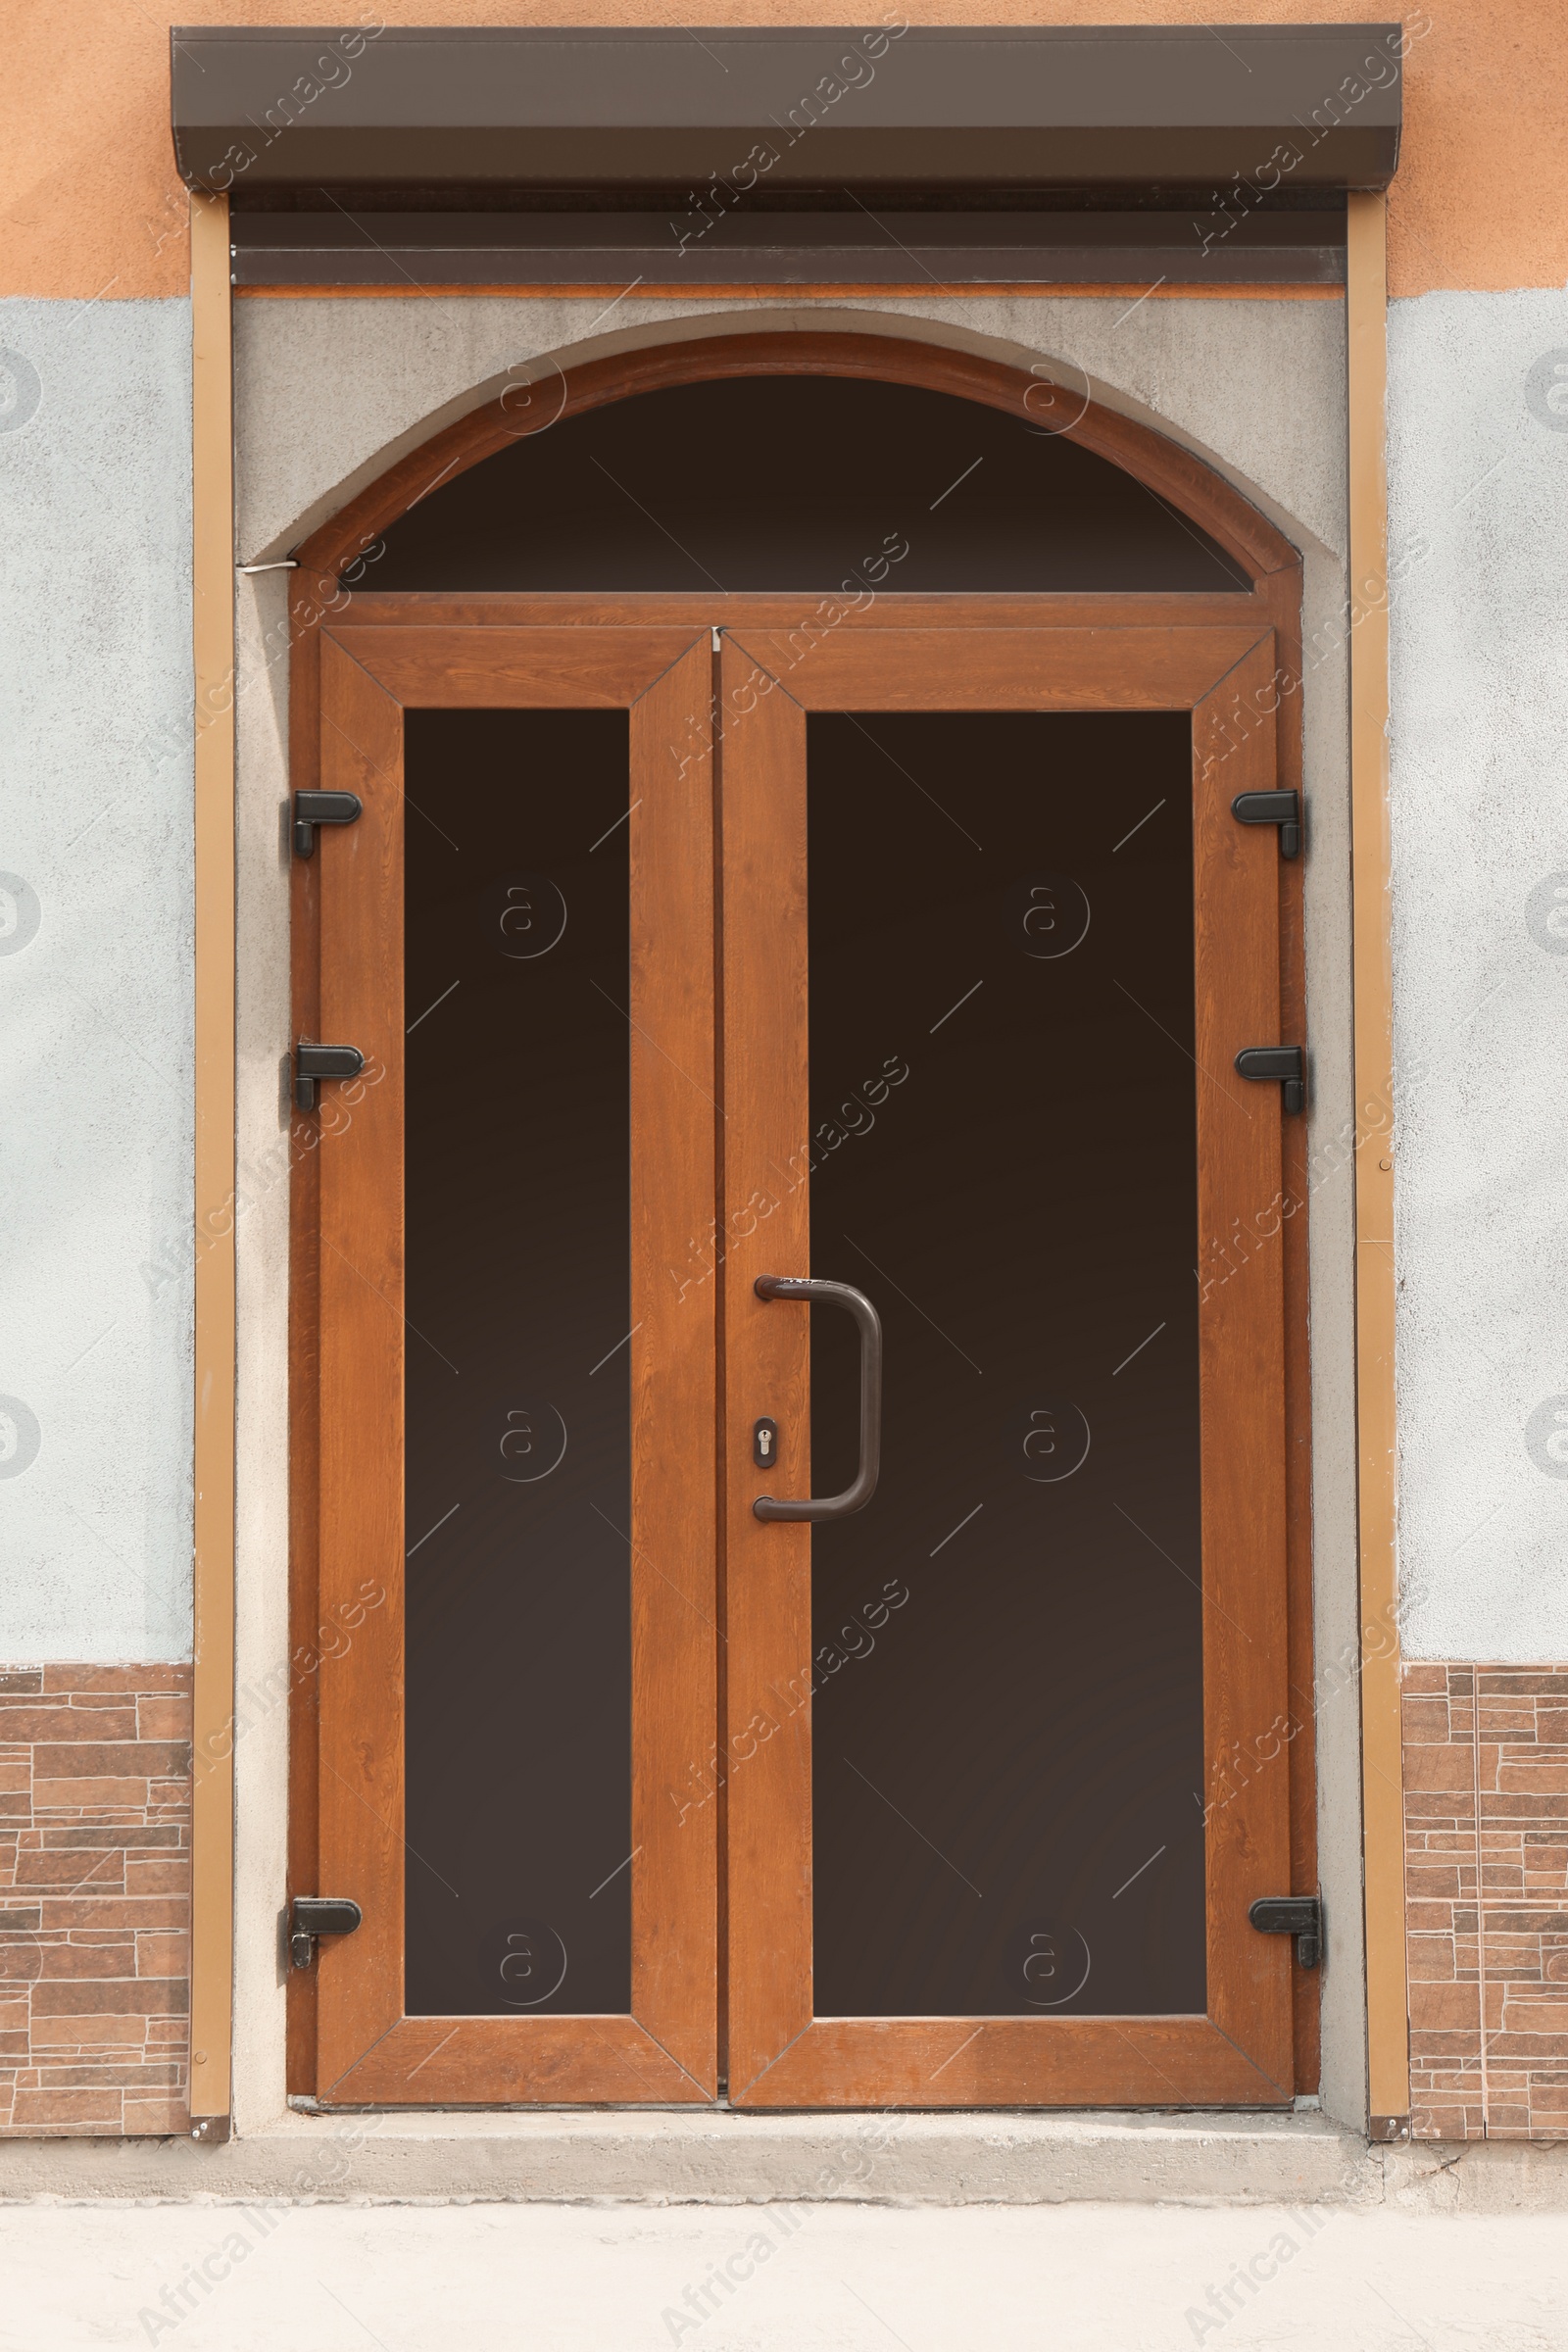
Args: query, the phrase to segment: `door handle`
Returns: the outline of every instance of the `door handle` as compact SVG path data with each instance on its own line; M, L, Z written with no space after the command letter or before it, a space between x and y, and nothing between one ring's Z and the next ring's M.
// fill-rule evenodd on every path
M790 1499L759 1495L753 1505L755 1516L763 1521L826 1521L844 1518L863 1508L875 1491L879 1474L882 1402L882 1335L879 1317L870 1300L855 1287L828 1280L763 1275L753 1286L760 1300L789 1299L835 1304L850 1313L860 1333L859 1454L858 1470L853 1484L838 1495Z

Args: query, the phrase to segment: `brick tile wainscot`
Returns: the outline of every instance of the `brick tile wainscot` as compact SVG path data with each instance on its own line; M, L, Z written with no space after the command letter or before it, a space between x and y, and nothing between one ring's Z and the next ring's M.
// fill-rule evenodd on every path
M185 2132L189 1990L191 1668L187 1667L57 1665L0 1669L0 2135Z
M1406 1665L1403 1675L1403 1762L1410 2024L1412 2138L1568 2138L1568 1664L1531 1667L1447 1662Z

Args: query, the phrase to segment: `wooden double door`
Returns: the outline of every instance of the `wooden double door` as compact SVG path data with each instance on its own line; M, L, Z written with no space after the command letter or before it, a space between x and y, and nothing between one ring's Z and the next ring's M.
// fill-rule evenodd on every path
M313 785L359 801L298 867L297 1037L358 1048L366 1069L296 1118L296 1581L316 1647L295 1730L294 1890L357 1902L359 1930L321 1937L296 2005L295 2083L333 2103L729 2102L750 2107L1272 2103L1293 2093L1291 1942L1248 1924L1253 1899L1290 1893L1282 1245L1228 1248L1237 1231L1280 1233L1282 1094L1237 1073L1237 1053L1282 1042L1276 834L1234 817L1235 796L1275 785L1274 634L1254 613L1101 617L1017 600L885 600L862 614L730 598L718 626L687 599L625 602L384 600L324 627L296 721L319 755ZM821 1517L758 1513L760 1499L830 1504Z

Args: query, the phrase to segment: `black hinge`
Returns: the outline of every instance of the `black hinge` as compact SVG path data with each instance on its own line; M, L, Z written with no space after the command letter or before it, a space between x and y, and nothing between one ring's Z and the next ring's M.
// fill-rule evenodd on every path
M318 1082L331 1079L354 1079L364 1070L365 1056L356 1047L300 1042L295 1048L292 1060L293 1094L296 1107L305 1113L317 1108Z
M1304 1969L1317 1967L1321 1955L1323 1936L1323 1917L1321 1899L1316 1896L1258 1898L1250 1906L1249 1919L1254 1929L1262 1933L1296 1936L1297 1957Z
M1293 860L1299 855L1301 843L1300 796L1295 789L1247 792L1238 795L1232 802L1232 814L1241 823L1279 827L1279 847L1282 858Z
M1305 1060L1303 1048L1283 1046L1246 1049L1236 1054L1234 1065L1239 1074L1251 1081L1282 1083L1282 1108L1288 1113L1301 1113L1305 1103Z
M355 822L362 815L363 804L357 795L346 791L299 790L293 795L293 846L298 857L308 859L314 856L316 828L322 825L342 826Z
M321 1934L348 1935L358 1930L364 1920L361 1908L353 1899L296 1896L291 1903L289 1922L289 1945L291 1964L297 1969L309 1969L315 1956L316 1940Z

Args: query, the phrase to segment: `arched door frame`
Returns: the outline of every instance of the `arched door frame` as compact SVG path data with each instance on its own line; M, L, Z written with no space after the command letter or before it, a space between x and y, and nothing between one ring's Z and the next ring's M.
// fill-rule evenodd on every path
M1033 594L982 599L995 624L1014 609L1019 623L1155 628L1247 617L1273 631L1278 664L1264 708L1277 729L1279 784L1301 787L1300 552L1239 489L1182 445L1061 383L1060 374L894 334L767 330L693 337L580 361L539 362L530 383L511 387L401 458L299 545L291 605L290 758L294 787L313 783L318 753L319 658L323 623L399 626L440 618L539 623L661 617L706 625L744 605L749 619L786 632L817 604L816 596L726 597L713 592L633 596L376 593L373 564L379 536L435 488L514 442L575 415L647 392L741 376L845 376L939 391L1038 421L1070 439L1130 474L1173 512L1209 535L1251 575L1250 589L1160 594ZM1298 1731L1289 1749L1293 1886L1316 1886L1316 1784L1312 1726L1311 1501L1305 1122L1288 1121L1282 1177L1302 1209L1280 1228L1286 1313L1286 1504L1289 1570L1289 1673ZM305 1154L297 1170L291 1262L291 1644L311 1644L318 1624L316 1538L318 1484L310 1397L317 1345L313 1165ZM291 951L296 1034L316 1035L319 952L317 863L294 861ZM1281 1035L1305 1036L1302 864L1280 860ZM311 1739L291 1740L291 1889L314 1891L317 1767ZM289 2088L314 2090L315 1975L291 1984ZM963 596L878 595L874 624L897 615L910 625L952 624ZM1295 2005L1296 2085L1315 2087L1319 2065L1315 1980Z
M1250 573L1256 593L1300 571L1300 551L1232 484L1176 441L1078 392L1050 362L1027 367L904 336L852 331L762 331L691 338L575 362L540 361L533 375L443 429L400 460L316 530L296 551L301 572L295 597L335 599L346 574L364 564L379 534L435 488L515 441L574 416L648 392L727 378L800 375L853 377L936 391L1017 415L1085 448L1122 469L1212 537Z

